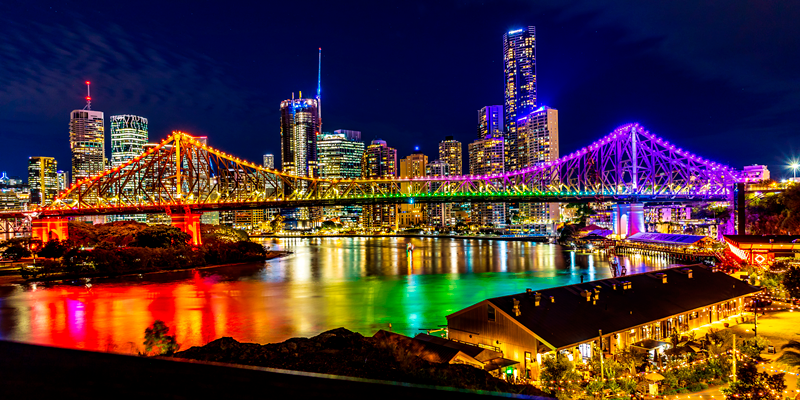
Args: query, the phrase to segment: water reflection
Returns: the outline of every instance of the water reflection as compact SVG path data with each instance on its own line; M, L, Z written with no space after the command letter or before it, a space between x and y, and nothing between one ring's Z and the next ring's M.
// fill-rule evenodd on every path
M238 340L264 343L281 341L293 336L311 336L325 330L342 326L370 335L378 329L389 329L411 335L446 323L446 315L486 298L534 289L580 282L582 274L586 279L600 279L612 276L608 261L604 255L567 251L556 245L469 239L394 238L293 238L264 240L270 248L293 251L292 256L261 263L97 281L89 288L84 285L37 285L0 287L0 338L69 347L130 352L142 347L144 329L157 319L165 321L173 330L183 347L202 344L220 336L231 336ZM619 259L629 274L667 267L666 258L635 257ZM409 243L414 246L414 251L406 251Z

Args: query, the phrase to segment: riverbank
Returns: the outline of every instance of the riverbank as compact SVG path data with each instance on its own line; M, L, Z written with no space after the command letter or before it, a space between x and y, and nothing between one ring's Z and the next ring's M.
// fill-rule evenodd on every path
M343 328L336 328L310 338L294 338L275 344L241 343L229 337L217 339L203 346L197 346L174 354L174 358L201 361L264 367L335 375L355 378L381 380L473 390L533 395L542 395L540 391L529 385L515 385L492 376L487 371L467 365L431 362L417 356L412 347L410 338L381 331L369 338Z
M304 234L300 235L250 235L251 238L267 239L272 238L280 239L295 238L389 238L393 237L404 238L435 238L458 239L476 239L487 240L510 241L535 242L548 243L551 238L540 236L510 237L496 236L462 235L432 235L410 234L392 234L378 235L356 234L337 234L333 235L321 234L315 234L307 235Z
M141 357L34 345L0 340L0 382L3 398L104 400L109 398L162 400L187 399L218 399L234 397L238 400L260 400L265 398L371 400L379 396L419 400L451 400L484 399L502 395L498 393L470 392L463 390L443 390L439 388L403 383L349 378L337 376L205 362L184 362L174 359ZM47 384L42 384L42 377L47 377Z
M29 265L34 261L31 259L11 263L12 267L6 266L0 269L3 273L0 277L0 285L23 284L33 282L48 282L71 281L81 279L110 278L122 278L130 276L137 276L176 272L181 272L197 270L204 270L241 265L248 265L252 264L253 260L244 261L240 262L208 265L175 269L151 270L127 271L123 273L101 272L90 274L63 274L26 279L19 275L19 268ZM263 259L256 261L267 261L294 254L290 251L267 251Z

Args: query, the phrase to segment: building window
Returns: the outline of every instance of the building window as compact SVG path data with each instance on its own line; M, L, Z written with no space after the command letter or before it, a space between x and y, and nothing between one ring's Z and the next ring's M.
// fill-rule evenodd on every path
M689 313L688 320L690 320L690 321L698 318L699 316L698 312L696 311Z
M487 306L488 321L495 321L496 319L496 312L494 308L490 305Z

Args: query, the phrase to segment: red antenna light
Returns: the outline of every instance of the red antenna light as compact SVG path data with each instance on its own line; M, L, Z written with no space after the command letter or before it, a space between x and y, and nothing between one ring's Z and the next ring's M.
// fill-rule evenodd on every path
M91 104L90 85L90 81L86 81L87 89L87 95L86 97L87 103L84 109L86 110L90 110L91 108Z

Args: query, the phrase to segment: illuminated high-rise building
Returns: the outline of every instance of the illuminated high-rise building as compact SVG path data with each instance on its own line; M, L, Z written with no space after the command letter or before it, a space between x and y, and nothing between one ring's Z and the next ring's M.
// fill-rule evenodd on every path
M281 115L281 168L284 173L306 177L318 177L317 139L321 129L318 99L302 98L301 92L301 98L284 100L280 105ZM288 219L295 220L312 220L321 215L322 210L303 208L282 209L281 213ZM301 181L297 190L305 191L307 181ZM289 190L289 186L285 186L284 191Z
M57 174L58 190L59 193L66 190L70 187L69 174L69 172L67 171L58 170L56 173Z
M426 167L428 163L428 157L421 153L414 153L399 161L399 177L403 178L424 177L426 174ZM398 217L400 227L408 227L417 226L424 222L425 214L425 208L423 204L415 203L417 204L399 204ZM401 189L404 193L417 192L423 188L423 183L405 182L401 184Z
M350 131L338 130L333 133L326 132L320 135L317 142L317 151L319 172L319 176L323 178L338 179L348 179L359 178L361 175L361 162L365 149L365 145L361 140L360 132L356 131Z
M282 101L280 106L281 112L281 163L282 171L288 174L306 177L318 177L317 162L317 138L320 133L320 126L317 99L303 98L293 99Z
M558 159L559 153L558 110L544 106L517 120L520 168L531 167ZM519 207L519 217L517 222L521 228L529 233L544 234L553 234L555 230L554 223L560 219L560 207L558 203L521 203Z
M446 136L444 141L439 142L439 159L449 165L450 171L450 175L455 176L463 174L462 165L462 146L461 142L454 140L453 136Z
M28 182L30 189L30 204L44 206L50 204L58 193L57 164L56 160L51 157L30 157L28 168Z
M143 117L134 115L111 115L110 120L111 154L111 164L112 168L120 166L143 153L145 144L148 144L148 119Z
M72 110L69 128L70 134L70 144L72 156L72 181L73 183L103 171L105 166L104 116L103 112L88 110Z
M320 177L330 179L353 179L361 177L361 164L365 149L365 145L361 140L361 135L360 131L342 130L337 130L332 133L324 133L319 136L317 144L318 165ZM326 219L333 219L337 218L342 222L348 224L356 224L362 212L362 206L336 206L334 207L325 207L323 213Z
M517 127L517 120L521 117L527 115L535 109L537 104L535 26L529 26L522 29L515 29L503 35L503 51L505 90L504 111L504 132L506 143L506 170L511 171L521 168L519 161L519 149Z
M366 149L362 158L362 178L389 178L397 176L397 150L388 146L386 142L382 140L373 140ZM363 206L362 221L362 226L366 229L371 231L386 230L392 230L397 228L397 205L367 205Z
M442 228L455 224L452 211L452 204L448 203L433 203L427 205L427 218L430 225L436 226ZM446 162L439 160L434 160L426 165L426 175L431 177L446 176L450 176L450 170L449 166ZM441 182L431 182L430 193L437 193L443 185Z
M485 139L480 139L468 145L469 151L469 160L470 174L479 175L499 174L504 172L504 162L505 154L504 149L505 143L502 137L489 137ZM472 206L472 222L477 222L480 226L485 227L504 228L506 225L505 203L474 203Z
M478 139L484 139L489 136L499 137L503 136L504 125L503 110L503 106L499 105L494 105L492 106L486 106L478 110L478 117L479 121L478 126Z
M263 167L269 169L274 169L275 167L274 159L274 155L272 154L264 154L263 157Z

